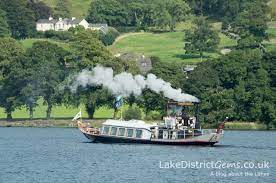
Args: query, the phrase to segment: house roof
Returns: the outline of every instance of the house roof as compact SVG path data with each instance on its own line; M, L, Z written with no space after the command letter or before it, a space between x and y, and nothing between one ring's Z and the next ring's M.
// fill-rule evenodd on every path
M107 29L108 25L106 24L89 24L90 27L100 27L98 28L102 27L106 27Z
M67 19L62 20L68 24L78 24L83 20L77 19L75 19L71 20L73 19L69 19L65 18Z
M45 19L40 19L36 22L39 23L46 23L51 24L49 23L54 23L58 22L58 20L52 19L53 20Z
M48 20L50 19L40 19L36 22L39 23L43 23L41 24L46 23L44 24L48 23L48 24L52 23L54 24L60 21L65 23L68 24L78 24L83 20L76 19L72 19L67 18L60 20L54 19Z
M112 126L124 127L146 129L150 130L150 126L151 127L155 125L148 124L143 121L139 120L121 121L123 120L107 120L107 121L103 123L103 125Z

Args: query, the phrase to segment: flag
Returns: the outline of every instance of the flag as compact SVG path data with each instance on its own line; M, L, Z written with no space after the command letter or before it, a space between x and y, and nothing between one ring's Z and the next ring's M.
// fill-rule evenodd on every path
M123 103L123 98L121 96L117 96L115 100L115 104L114 105L115 109L117 109L121 107Z
M72 121L76 121L77 119L81 118L81 110L80 112L76 114L74 118L73 117Z

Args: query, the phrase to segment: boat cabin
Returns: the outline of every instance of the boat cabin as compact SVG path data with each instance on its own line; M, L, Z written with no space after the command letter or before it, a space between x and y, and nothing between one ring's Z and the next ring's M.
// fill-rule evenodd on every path
M125 138L144 139L150 139L151 137L151 125L147 124L143 121L135 120L128 121L112 120L107 120L107 121L103 123L103 125L101 129L101 134L103 135L116 137Z

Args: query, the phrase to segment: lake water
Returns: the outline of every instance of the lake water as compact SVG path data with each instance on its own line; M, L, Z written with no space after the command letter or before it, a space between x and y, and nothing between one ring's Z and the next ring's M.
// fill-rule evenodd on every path
M225 132L224 138L217 146L211 147L181 146L142 145L104 144L97 144L91 143L76 129L52 128L0 128L0 183L34 183L38 182L41 183L105 183L110 182L119 183L123 182L127 183L138 182L146 183L149 182L153 183L192 182L257 182L276 182L276 169L275 165L276 155L276 132L248 131L229 131ZM246 168L238 168L240 164ZM253 165L260 167L251 168Z

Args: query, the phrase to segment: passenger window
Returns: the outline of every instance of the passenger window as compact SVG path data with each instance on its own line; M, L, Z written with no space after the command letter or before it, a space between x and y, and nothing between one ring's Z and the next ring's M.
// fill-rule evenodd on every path
M127 137L133 137L133 129L127 129Z
M118 136L125 136L125 128L119 128L119 131Z
M115 135L114 136L117 134L117 128L116 127L112 127L111 130L111 135Z
M142 138L142 130L136 130L136 138Z
M103 130L103 134L108 134L109 132L109 127L105 126Z

